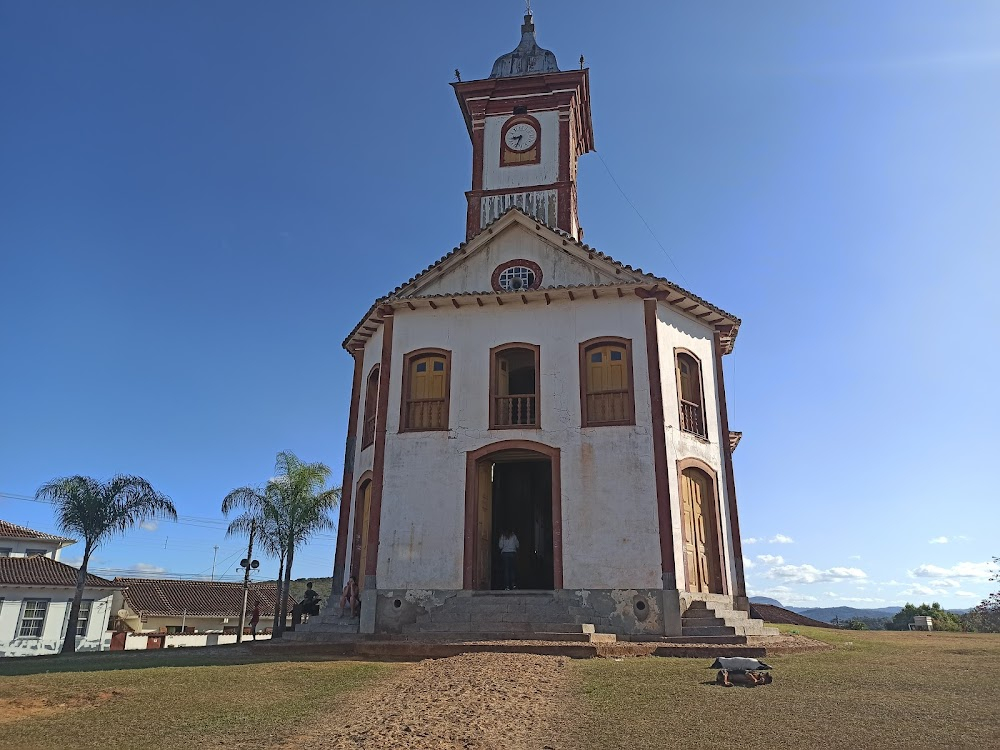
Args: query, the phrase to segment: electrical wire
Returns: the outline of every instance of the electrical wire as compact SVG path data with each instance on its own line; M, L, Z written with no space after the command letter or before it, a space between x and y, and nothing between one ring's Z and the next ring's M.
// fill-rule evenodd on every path
M651 227L627 195L613 174L600 152L595 150L595 152L603 165L612 181L625 200L642 222L656 243L675 269L680 277L686 284L690 284L672 257L653 231Z

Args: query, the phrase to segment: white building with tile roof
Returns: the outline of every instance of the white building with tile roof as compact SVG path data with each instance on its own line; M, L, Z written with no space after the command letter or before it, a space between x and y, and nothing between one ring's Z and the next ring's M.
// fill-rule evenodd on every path
M474 602L499 607L493 621L500 631L515 599L499 605L485 593L510 590L537 592L553 622L516 622L522 631L596 623L599 629L626 634L683 635L682 613L696 600L726 611L747 611L731 455L740 434L729 429L721 360L734 346L740 319L668 280L631 267L585 244L577 212L577 159L594 149L588 69L559 71L553 54L538 47L530 14L517 49L497 60L490 78L453 84L473 145L466 242L372 305L343 343L355 362L333 587L354 575L363 587L360 630L384 632L478 629ZM499 539L507 531L518 537L517 552L503 555Z
M55 559L62 548L75 542L67 539L0 520L0 643L0 657L54 654L60 651L69 623L69 614L77 583L79 570ZM77 629L77 651L91 651L103 649L107 627L112 611L112 598L118 586L113 582L93 574L88 574Z

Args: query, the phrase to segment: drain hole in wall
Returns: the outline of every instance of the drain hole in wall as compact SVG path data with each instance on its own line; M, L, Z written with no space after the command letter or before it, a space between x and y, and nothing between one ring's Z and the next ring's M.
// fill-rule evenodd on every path
M400 608L402 604L401 600L397 598L393 602L394 609L395 608Z
M633 613L637 621L644 622L649 617L650 613L649 604L644 597L640 595L636 595L633 600Z

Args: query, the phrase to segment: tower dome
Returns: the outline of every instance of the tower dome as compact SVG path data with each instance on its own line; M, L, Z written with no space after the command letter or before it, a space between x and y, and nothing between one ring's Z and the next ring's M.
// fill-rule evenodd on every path
M489 78L502 78L522 76L559 71L555 56L551 51L540 48L535 38L535 30L531 13L524 15L524 22L521 28L522 35L520 42L515 50L500 57L495 61Z

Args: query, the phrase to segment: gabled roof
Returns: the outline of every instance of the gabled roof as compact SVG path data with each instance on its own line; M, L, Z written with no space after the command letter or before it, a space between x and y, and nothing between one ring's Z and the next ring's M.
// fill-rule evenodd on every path
M115 583L124 589L124 602L134 612L156 617L169 616L183 616L239 617L242 610L243 596L242 583L163 579L129 578L116 578ZM262 615L273 615L277 598L274 584L249 584L248 611L259 601ZM288 596L288 611L296 601Z
M50 542L60 542L60 548L77 542L75 540L38 531L2 520L0 520L0 539L32 540Z
M687 314L723 331L724 354L731 352L740 323L740 319L666 279L622 263L578 240L568 233L543 224L513 205L471 239L461 244L422 271L375 302L343 343L345 350L360 345L382 322L381 309L386 306L415 308L414 302L430 298L419 297L420 284L446 272L492 240L494 236L516 223L533 232L553 248L565 250L577 258L620 280L611 284L593 286L599 290L601 286L618 287L629 286L646 289ZM477 303L482 306L482 298L497 298L500 305L504 296L526 300L533 295L518 291L502 292L487 291L437 295L429 297L451 299L458 297L477 297ZM532 292L536 296L549 292L571 289L592 289L587 287L544 286Z
M55 586L75 588L77 583L78 569L44 556L34 556L32 557L8 557L0 558L0 586ZM116 583L95 575L87 573L86 586L90 588L100 588L115 589L119 587Z

